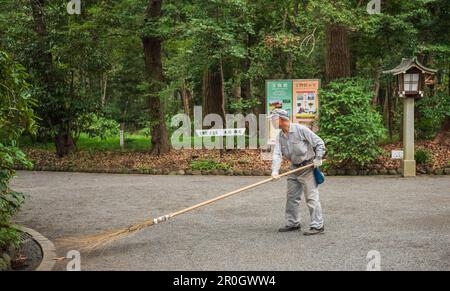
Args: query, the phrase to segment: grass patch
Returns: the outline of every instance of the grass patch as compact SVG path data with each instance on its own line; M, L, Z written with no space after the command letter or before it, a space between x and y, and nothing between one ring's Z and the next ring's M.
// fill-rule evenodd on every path
M221 163L211 160L199 160L195 161L192 161L191 164L191 169L194 170L226 170L231 168L231 165L230 165L226 163Z
M125 134L125 148L122 150L120 146L120 138L118 135L102 139L99 137L90 137L88 134L82 133L77 142L76 146L78 151L147 151L151 149L150 137L140 134ZM53 142L43 143L38 143L34 142L28 137L23 137L21 141L21 147L40 149L51 151L56 151L55 146ZM193 149L196 143L202 143L202 137L194 136L192 137L187 137L189 143ZM256 144L262 144L262 141L246 138L246 147L247 149L250 141ZM183 143L180 139L179 141L173 141L172 146L175 148L180 148ZM234 141L235 149L236 147L236 141ZM225 137L224 139L224 149L225 147Z
M86 134L82 133L79 138L76 145L77 150L84 151L122 151L120 144L120 137L118 136L109 137L104 139L97 137L90 137ZM146 136L141 135L129 134L125 134L125 151L146 151L150 149L150 138ZM54 151L56 146L52 143L34 143L29 139L24 139L20 142L24 147L48 150Z
M109 137L105 139L102 139L98 137L90 137L82 133L77 143L77 149L83 151L121 151L120 142L120 136ZM125 150L132 151L145 151L150 149L150 138L146 136L138 135L125 135Z

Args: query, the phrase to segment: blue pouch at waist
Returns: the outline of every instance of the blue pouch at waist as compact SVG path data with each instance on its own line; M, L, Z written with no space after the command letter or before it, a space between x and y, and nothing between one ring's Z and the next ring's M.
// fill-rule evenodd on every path
M314 168L313 172L316 183L319 185L323 183L324 183L325 179L324 175L320 170L319 168Z

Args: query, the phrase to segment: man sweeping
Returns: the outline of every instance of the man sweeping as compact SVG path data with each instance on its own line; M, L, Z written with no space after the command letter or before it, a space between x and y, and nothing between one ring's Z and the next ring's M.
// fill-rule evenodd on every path
M299 124L291 123L287 111L280 109L274 109L271 116L274 127L281 129L274 149L272 167L272 177L279 180L279 171L283 157L287 158L291 163L291 169L299 168L308 164L314 163L314 167L320 167L322 164L322 158L325 153L325 146L323 140L307 127ZM304 235L312 235L319 234L324 232L324 223L320 201L318 187L313 172L313 168L308 168L288 176L287 185L287 199L285 216L286 225L278 231L285 232L300 230L299 205L303 193L309 210L311 219L309 231L304 232Z

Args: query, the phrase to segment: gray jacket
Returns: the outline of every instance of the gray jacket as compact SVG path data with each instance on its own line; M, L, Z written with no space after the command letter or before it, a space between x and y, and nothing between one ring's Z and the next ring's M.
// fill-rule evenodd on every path
M272 175L278 175L282 160L282 156L286 158L293 164L299 164L305 161L313 159L321 159L325 153L325 145L322 139L311 130L305 126L294 123L290 123L289 132L287 136L281 129L278 136L273 155L272 166Z

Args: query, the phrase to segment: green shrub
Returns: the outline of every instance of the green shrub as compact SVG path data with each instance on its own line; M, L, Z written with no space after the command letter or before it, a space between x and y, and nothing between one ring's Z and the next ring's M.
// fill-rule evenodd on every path
M20 208L24 200L23 194L11 190L8 186L9 182L15 175L14 164L22 164L31 168L31 163L26 158L24 153L16 147L10 146L6 146L0 143L0 249L8 245L9 243L18 244L18 236L17 231L13 228L11 228L10 219Z
M428 140L433 139L441 128L443 122L447 116L450 116L450 95L443 93L439 93L437 94L430 94L424 98L417 101L417 110L419 117L416 121L415 130L416 135L418 139L423 139Z
M102 140L111 137L119 135L120 131L119 124L117 121L103 117L93 113L82 116L83 123L84 124L82 131L90 137L100 137Z
M382 152L377 143L385 137L386 131L383 124L381 115L371 103L373 92L372 86L370 81L364 79L354 78L342 79L331 83L321 90L320 122L319 120L320 130L319 135L323 138L326 144L328 156L331 159L338 165L348 165L364 166L375 160Z
M148 127L141 129L138 131L138 135L149 137L151 136L151 129Z
M252 109L261 104L261 102L256 98L245 99L241 98L236 98L231 100L228 104L228 108L229 108L231 112L238 113L246 113L251 112Z
M18 245L18 236L16 230L11 227L10 219L20 208L24 200L23 195L10 189L8 184L15 174L14 167L19 164L30 167L31 163L27 160L25 155L17 146L17 141L24 132L35 133L35 116L32 107L36 104L30 97L29 85L25 81L28 77L23 67L16 63L6 54L0 51L0 159L0 252L6 245L12 244Z
M229 164L216 162L211 160L198 160L196 161L192 161L191 164L191 169L194 170L218 170L220 169L225 170L230 168L231 167Z
M426 149L417 149L415 153L415 159L417 164L424 164L422 165L428 164L432 162L432 154L430 150Z

